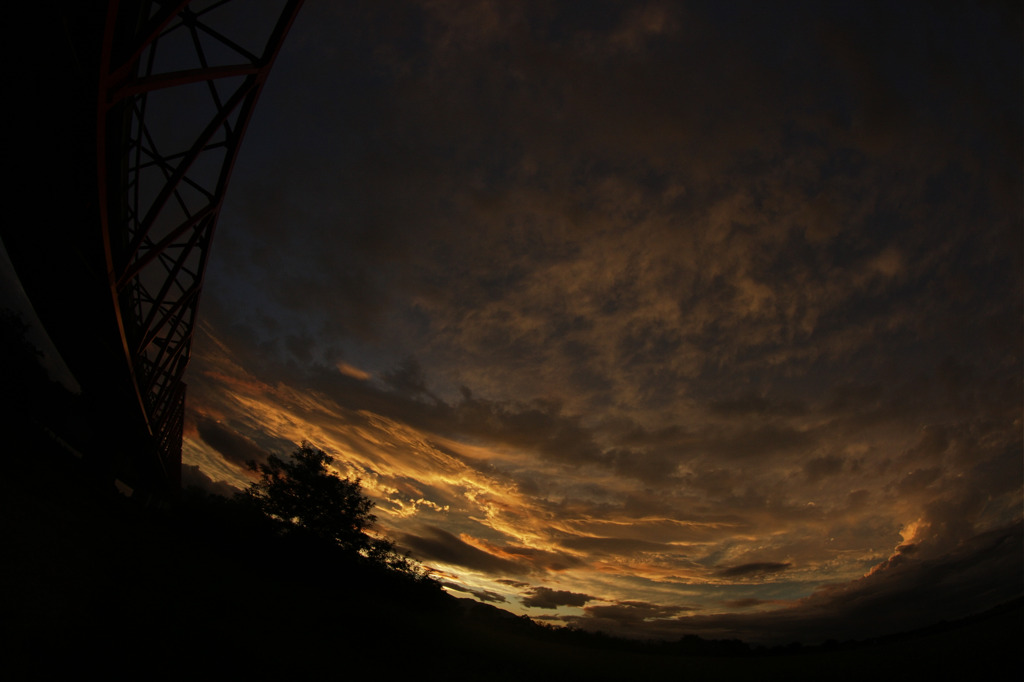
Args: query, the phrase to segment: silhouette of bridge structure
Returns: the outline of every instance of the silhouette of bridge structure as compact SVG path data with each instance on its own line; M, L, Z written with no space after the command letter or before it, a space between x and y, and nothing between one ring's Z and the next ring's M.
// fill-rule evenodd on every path
M37 52L25 55L21 89L33 94L15 131L31 143L15 162L20 178L13 183L15 198L31 208L23 219L9 214L0 227L5 249L41 323L81 388L86 410L75 445L117 480L149 496L170 496L179 488L187 367L200 295L211 242L241 142L258 97L302 0L66 0L39 4L16 27Z

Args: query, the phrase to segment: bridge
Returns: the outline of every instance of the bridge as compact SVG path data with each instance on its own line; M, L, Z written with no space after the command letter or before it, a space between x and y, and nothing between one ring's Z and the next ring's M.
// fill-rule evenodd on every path
M73 444L112 478L149 497L172 496L180 484L186 370L209 250L242 138L260 93L302 0L64 0L33 4L8 28L21 34L21 43L39 48L20 55L12 95L19 118L12 127L23 149L10 160L16 171L7 217L0 223L3 244L38 317L82 391L86 413Z

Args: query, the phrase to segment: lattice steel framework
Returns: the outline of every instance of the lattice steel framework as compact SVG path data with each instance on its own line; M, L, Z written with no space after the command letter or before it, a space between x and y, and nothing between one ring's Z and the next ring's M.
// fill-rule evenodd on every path
M109 3L99 85L98 146L101 220L109 281L127 363L131 368L135 391L156 445L157 455L169 483L179 481L185 389L184 378L209 248L242 138L259 94L302 0L279 0L273 8L250 0L137 2L113 0Z

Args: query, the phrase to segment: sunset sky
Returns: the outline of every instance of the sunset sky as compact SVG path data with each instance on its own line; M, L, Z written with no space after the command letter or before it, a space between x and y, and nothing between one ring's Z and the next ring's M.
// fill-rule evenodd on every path
M289 453L304 439L334 456L339 474L358 477L377 504L378 529L437 572L449 591L543 621L637 636L678 637L683 634L781 641L870 636L974 613L1022 592L1022 148L1022 11L1012 3L521 2L490 0L307 2L278 59L243 145L213 246L189 373L184 478L223 492L249 482L244 461Z

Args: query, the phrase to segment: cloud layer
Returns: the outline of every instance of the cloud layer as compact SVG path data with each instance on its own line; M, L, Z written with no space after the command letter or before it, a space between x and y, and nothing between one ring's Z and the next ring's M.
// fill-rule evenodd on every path
M968 593L987 569L1005 581L976 600L952 600L951 612L966 611L1022 588L999 559L1021 534L1021 124L1019 13L977 7L954 17L933 6L818 7L784 15L771 6L661 3L501 3L471 2L349 3L304 9L252 123L214 249L190 374L190 422L185 457L211 479L245 485L243 463L308 438L337 457L341 472L361 476L387 532L444 574L452 588L562 622L640 633L796 631L829 610L860 624L882 602L859 596L930 600L932 593L886 591L911 588L906 576L945 576ZM1006 539L983 560L985 537Z

